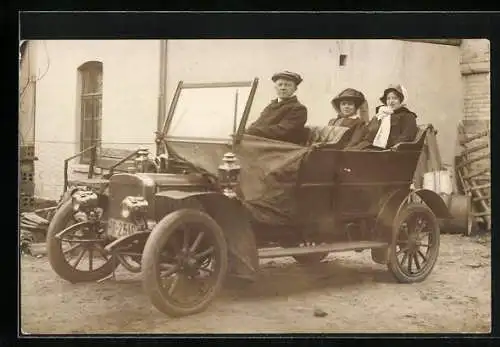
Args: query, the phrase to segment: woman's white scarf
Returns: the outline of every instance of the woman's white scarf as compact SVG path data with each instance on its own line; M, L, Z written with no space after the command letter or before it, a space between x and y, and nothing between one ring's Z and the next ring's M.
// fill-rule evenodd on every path
M391 122L391 116L394 111L391 107L387 106L381 106L378 111L376 116L378 120L381 120L381 122L372 144L376 147L386 149L388 140L390 134ZM406 106L407 102L407 93L405 87L401 86L403 93L404 98L402 103L400 107Z

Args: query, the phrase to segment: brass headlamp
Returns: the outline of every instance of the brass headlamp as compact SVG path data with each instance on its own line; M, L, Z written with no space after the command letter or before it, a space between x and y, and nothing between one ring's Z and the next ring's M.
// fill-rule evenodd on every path
M98 198L97 194L92 191L83 190L79 190L72 195L72 205L74 211L87 211L98 206Z
M240 165L237 162L236 156L232 152L224 153L223 164L220 165L218 169L218 178L220 186L223 188L223 194L231 198L237 197L237 192L236 194L235 189L239 184L239 180L241 169Z
M128 218L131 216L139 214L147 214L148 204L147 200L143 197L138 196L138 197L131 196L127 196L121 203L121 216L124 218Z
M146 172L147 170L148 159L149 151L146 147L140 147L137 151L137 156L135 159L135 164L137 172Z

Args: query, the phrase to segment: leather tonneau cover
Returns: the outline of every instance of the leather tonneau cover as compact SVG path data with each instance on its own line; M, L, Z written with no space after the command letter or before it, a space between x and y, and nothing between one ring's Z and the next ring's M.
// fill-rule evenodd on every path
M240 178L243 201L254 220L263 223L273 225L293 225L296 217L296 187L300 165L303 160L313 148L244 134L242 141L234 150L241 167L241 174ZM168 148L177 156L189 162L204 171L213 175L217 175L217 168L222 162L223 154L231 149L226 145L196 145L196 150L185 144L169 143Z

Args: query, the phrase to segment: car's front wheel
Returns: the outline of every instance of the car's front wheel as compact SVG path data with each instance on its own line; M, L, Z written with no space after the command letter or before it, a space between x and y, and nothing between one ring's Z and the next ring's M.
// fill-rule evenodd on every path
M53 270L62 278L72 283L96 281L105 277L112 273L116 268L119 263L113 260L111 256L105 251L104 247L107 241L104 236L105 224L100 221L93 222L83 219L79 219L76 212L73 210L71 200L68 200L58 209L50 223L47 234L47 251L49 262Z
M143 286L153 305L160 311L170 316L176 317L189 315L203 311L211 302L220 290L226 275L228 266L228 251L224 234L220 226L207 214L198 210L190 209L182 209L169 214L156 225L146 243L142 257Z

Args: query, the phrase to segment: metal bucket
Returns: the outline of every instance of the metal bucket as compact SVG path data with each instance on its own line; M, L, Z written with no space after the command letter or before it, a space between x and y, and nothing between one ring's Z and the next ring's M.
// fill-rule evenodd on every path
M441 195L444 194L449 195L453 193L453 188L451 174L448 170L442 170L440 171L436 171L428 172L424 173L423 178L423 188L426 189L431 190Z
M475 231L476 224L471 211L471 197L468 195L451 194L446 196L442 194L443 199L447 205L452 218L450 219L445 219L440 221L441 229L444 233L463 234L469 236Z

